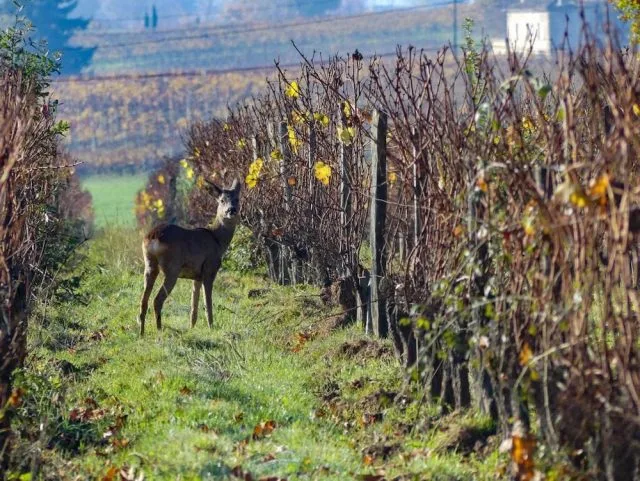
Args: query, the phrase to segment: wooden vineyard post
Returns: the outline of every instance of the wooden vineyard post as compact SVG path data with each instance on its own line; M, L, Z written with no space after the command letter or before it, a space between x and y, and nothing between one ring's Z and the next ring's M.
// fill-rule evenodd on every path
M351 215L351 189L348 170L353 158L353 148L351 144L346 145L344 141L340 141L340 204L341 210L340 214L341 230L341 238L340 247L342 258L342 275L348 276L354 273L348 271L353 265L353 255L350 248L349 222ZM340 107L341 128L347 129L346 102L341 102Z
M309 183L308 187L310 196L310 198L315 200L314 191L315 185L313 171L316 159L317 137L315 128L312 124L310 127L309 136L308 164L309 174ZM311 209L315 208L312 202Z
M356 315L356 322L362 325L366 334L371 334L370 285L370 276L369 271L364 270L358 277L358 290L356 298L356 306L357 310Z
M415 126L412 129L412 148L413 170L413 197L414 231L413 247L418 245L421 228L421 222L419 202L419 187L420 189L419 180L418 159L417 144L417 132Z
M281 279L280 250L280 246L276 241L272 239L270 233L267 232L264 239L266 251L267 251L269 266L269 273L272 280L276 282L280 283ZM267 146L265 149L265 158L268 158L271 150L276 148L277 144L275 136L273 123L269 122L267 125L267 133L268 139ZM255 141L256 146L253 159L256 160L259 156L259 152L257 146L257 138Z
M388 333L388 321L385 307L386 303L380 292L381 279L383 278L386 263L385 246L385 235L387 192L387 163L386 152L387 114L376 110L373 115L372 130L372 143L373 147L371 167L372 171L370 219L370 242L372 254L370 299L371 305L371 320L373 333L378 337L386 337Z
M282 155L279 165L279 170L283 189L284 209L288 217L291 209L291 188L288 183L288 168L291 162L291 151L289 141L288 125L286 121L281 121L279 125L279 134L278 139L280 151ZM288 246L280 245L280 284L285 285L295 281L291 275L291 251Z
M316 217L316 199L315 190L317 184L314 175L314 168L316 160L317 150L317 137L314 124L312 123L309 128L308 163L308 185L309 199L310 203L308 207L309 217L309 221L311 225L311 229L315 229ZM320 275L314 272L317 262L315 249L309 248L307 264L303 269L303 281L306 283L315 283Z

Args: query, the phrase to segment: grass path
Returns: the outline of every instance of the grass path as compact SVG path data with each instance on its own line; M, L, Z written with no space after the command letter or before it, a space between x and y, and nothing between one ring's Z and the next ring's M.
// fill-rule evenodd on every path
M137 192L145 186L148 178L147 172L127 175L91 175L82 179L82 187L91 193L95 215L95 223L98 228L110 226L135 226L134 202Z
M214 288L216 328L208 330L202 307L197 328L188 329L190 283L181 280L165 306L165 329L157 334L153 320L144 339L138 337L135 321L143 271L129 231L110 229L90 245L85 258L72 273L82 278L80 290L72 298L41 307L30 342L33 349L26 373L20 378L26 392L21 414L27 419L22 427L25 447L33 426L45 426L37 439L43 454L43 479L120 479L115 471L132 469L152 480L248 479L489 479L497 464L497 456L482 461L473 454L464 456L451 447L460 429L469 426L479 430L488 429L485 422L471 416L458 418L453 432L446 419L436 430L430 423L418 424L415 419L429 420L429 410L404 394L401 371L387 345L368 341L356 326L331 331L321 328L330 311L322 305L316 291L308 287L286 288L270 286L261 276L222 272ZM24 468L31 466L27 449Z

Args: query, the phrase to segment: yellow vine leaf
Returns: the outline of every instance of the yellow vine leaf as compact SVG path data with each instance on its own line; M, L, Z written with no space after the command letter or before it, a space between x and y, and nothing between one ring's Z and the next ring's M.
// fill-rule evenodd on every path
M394 172L392 171L388 173L388 183L392 185L396 183L397 179L397 174Z
M632 108L635 115L639 117L640 117L640 105L636 103L637 104L634 104Z
M292 81L287 88L285 92L286 95L291 98L298 98L300 94L298 82L296 81Z
M179 162L182 167L186 169L188 167L188 163L186 159L181 159L180 162Z
M535 126L530 116L524 116L522 119L522 123L523 129L530 132L535 130Z
M533 356L533 353L529 344L525 342L519 355L519 362L521 366L525 366L529 363Z
M251 189L257 185L264 162L261 158L258 158L250 164L248 173L245 179L245 182L248 188Z
M294 124L303 124L308 120L309 116L307 112L301 112L297 110L293 110L292 115L292 120Z
M270 154L270 158L274 160L282 160L283 158L282 154L279 149L274 149Z
M246 141L244 138L240 138L237 142L236 144L239 149L244 149L246 146Z
M330 166L321 161L315 162L314 171L315 178L323 184L328 185L332 174L332 170Z
M200 149L196 147L194 150L194 156L195 158L199 158L201 154Z
M229 131L230 129L230 127L228 123L224 123L223 127L223 131Z
M488 185L486 181L483 176L481 178L480 176L476 182L476 187L483 192L486 193L488 192Z
M190 167L186 169L186 175L187 179L191 180L194 176L194 172L192 168Z
M344 128L338 125L337 130L338 139L346 146L351 145L355 136L355 127L348 127Z
M298 153L298 148L302 145L302 141L297 137L295 129L291 126L287 126L288 132L288 137L291 148L294 153Z
M584 208L589 204L589 200L585 194L581 189L577 189L569 196L569 201L577 207L580 208Z
M345 116L345 118L349 119L351 117L352 113L352 109L349 101L345 101L344 103L343 101L343 112Z
M163 174L159 174L157 178L158 182L162 185L165 184L165 178Z
M591 184L588 193L589 197L600 205L605 206L607 202L607 194L610 181L608 174L604 173L594 181Z
M523 229L526 235L529 236L533 236L536 232L534 219L531 217L525 217L522 222Z
M201 175L199 175L196 180L196 185L198 189L202 189L203 188L205 184L205 180L203 176Z
M320 112L316 112L315 114L314 112L314 120L321 124L323 127L327 127L329 125L330 121L329 117L325 114Z

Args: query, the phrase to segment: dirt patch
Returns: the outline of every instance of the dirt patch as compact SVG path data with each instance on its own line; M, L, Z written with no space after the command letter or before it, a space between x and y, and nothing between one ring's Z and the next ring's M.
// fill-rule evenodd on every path
M317 396L325 402L328 402L340 397L341 392L340 387L336 381L330 380L325 383L321 388L317 394Z
M339 354L352 359L362 359L385 358L393 356L392 350L388 346L384 345L377 341L365 339L361 339L356 341L347 341L340 346L338 350Z
M363 457L369 457L374 460L386 460L400 449L401 444L396 442L381 442L365 447L362 451Z
M270 290L268 289L262 288L264 289L250 289L247 294L248 299L254 299L264 297L268 294Z
M393 405L397 397L397 393L382 389L382 390L373 393L365 397L358 402L358 407L365 411L378 411L386 409Z
M454 451L468 457L471 453L482 454L490 450L496 441L496 427L486 427L468 426L464 427L452 425L448 430L451 438L444 448L449 451Z
M325 338L337 330L341 329L345 327L351 323L351 319L346 316L342 314L338 314L340 315L331 316L324 319L320 321L313 325L312 329L314 333L314 337Z

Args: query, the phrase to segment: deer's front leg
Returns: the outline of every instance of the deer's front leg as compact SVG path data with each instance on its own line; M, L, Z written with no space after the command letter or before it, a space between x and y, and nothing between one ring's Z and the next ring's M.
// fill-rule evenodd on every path
M202 283L201 281L194 280L192 289L191 306L191 315L190 313L191 321L191 327L194 328L196 324L198 315L198 305Z
M204 280L203 284L204 286L205 300L207 316L208 324L209 328L213 328L213 315L212 296L213 284L214 278L209 278Z

